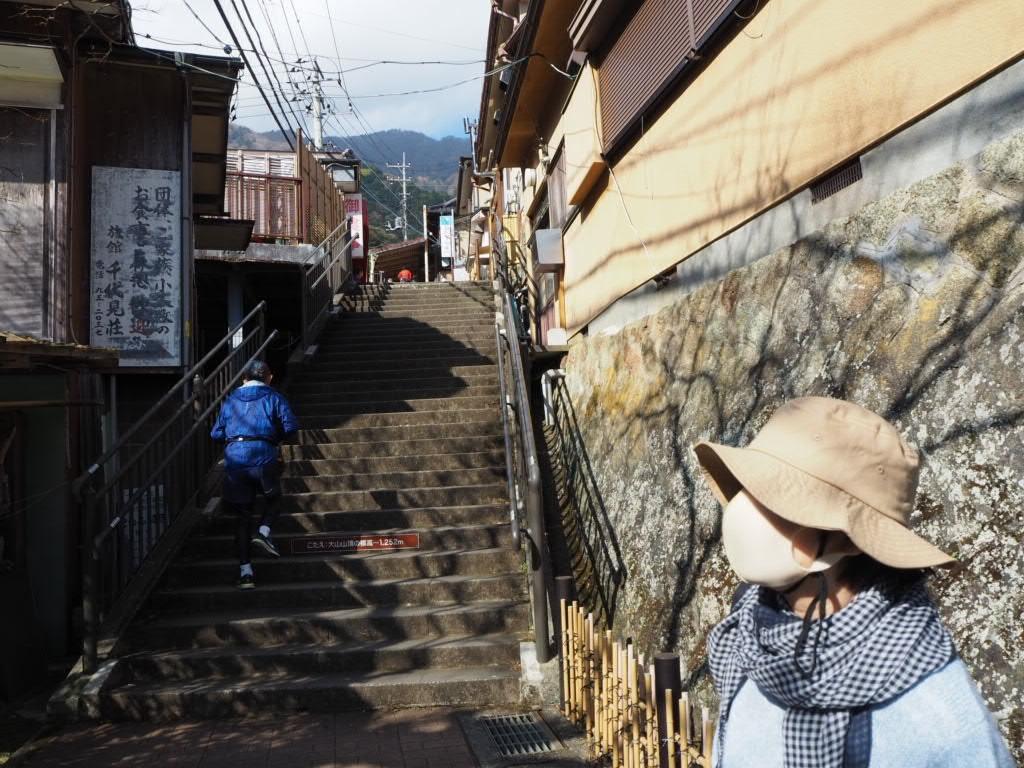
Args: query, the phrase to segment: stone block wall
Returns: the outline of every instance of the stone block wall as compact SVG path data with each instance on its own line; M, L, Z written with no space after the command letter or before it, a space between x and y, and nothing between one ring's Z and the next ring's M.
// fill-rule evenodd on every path
M567 389L627 573L615 605L615 633L633 637L642 651L680 651L692 686L708 702L712 691L704 663L706 635L725 613L736 583L719 544L720 509L703 481L690 447L702 438L744 446L780 404L793 397L814 394L852 399L893 421L922 453L925 465L913 524L960 560L958 567L938 574L932 582L942 613L1018 760L1024 761L1024 230L1024 132L991 144L980 154L866 206L855 213L688 294L662 310L611 335L578 338L565 361Z

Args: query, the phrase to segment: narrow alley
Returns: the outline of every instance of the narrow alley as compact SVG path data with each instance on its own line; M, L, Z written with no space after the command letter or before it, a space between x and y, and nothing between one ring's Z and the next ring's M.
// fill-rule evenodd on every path
M563 768L1009 768L1024 764L1024 10L1021 0L375 0L0 0L0 767Z

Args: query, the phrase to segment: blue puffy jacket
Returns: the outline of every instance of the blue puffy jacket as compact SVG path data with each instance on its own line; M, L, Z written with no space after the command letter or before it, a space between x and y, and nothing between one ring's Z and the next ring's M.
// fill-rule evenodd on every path
M213 440L226 440L225 461L227 468L256 467L276 462L278 458L277 445L285 438L295 433L300 426L286 399L277 391L266 385L251 385L241 387L228 396L222 406L216 423L211 433ZM263 439L238 441L238 437Z

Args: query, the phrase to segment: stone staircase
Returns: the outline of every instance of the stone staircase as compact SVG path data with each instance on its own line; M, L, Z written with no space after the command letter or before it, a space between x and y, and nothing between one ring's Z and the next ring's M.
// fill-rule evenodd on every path
M237 591L232 517L218 516L191 537L123 641L124 651L96 705L106 719L161 719L242 716L278 711L322 711L444 705L504 706L519 702L519 642L526 637L529 621L520 554L511 548L490 288L475 284L393 285L384 299L365 292L343 299L341 312L322 333L317 354L288 391L303 428L296 446L288 446L282 515L273 533L281 559L255 558L257 590ZM365 533L418 533L420 547L387 552L292 554L313 536Z

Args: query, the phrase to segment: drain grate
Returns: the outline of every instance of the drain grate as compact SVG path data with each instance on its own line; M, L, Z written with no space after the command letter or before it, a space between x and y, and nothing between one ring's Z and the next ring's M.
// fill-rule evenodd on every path
M501 757L509 757L538 754L554 751L552 740L546 729L534 715L526 714L509 715L485 717L480 719Z

